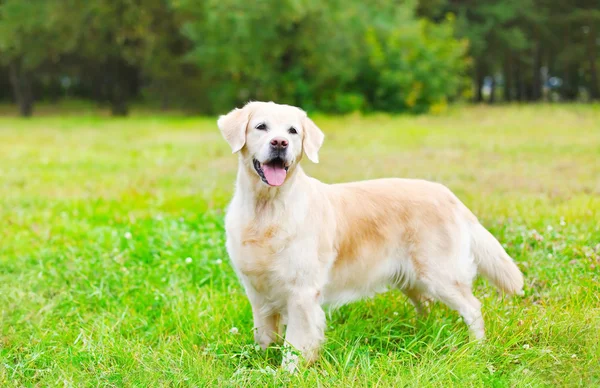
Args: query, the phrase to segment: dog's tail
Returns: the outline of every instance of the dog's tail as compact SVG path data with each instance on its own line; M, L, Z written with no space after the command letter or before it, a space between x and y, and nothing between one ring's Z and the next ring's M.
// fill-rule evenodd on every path
M523 290L524 280L521 272L511 257L506 252L496 238L477 221L470 226L471 242L471 249L479 272L491 281L496 287L509 294L523 295Z

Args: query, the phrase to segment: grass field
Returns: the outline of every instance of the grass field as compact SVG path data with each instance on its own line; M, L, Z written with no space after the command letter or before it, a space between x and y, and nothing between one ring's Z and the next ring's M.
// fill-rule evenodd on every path
M281 354L275 349L262 353L253 345L251 309L230 266L224 249L223 210L231 195L237 162L218 132L215 119L140 115L121 120L96 115L44 116L26 120L10 117L0 118L0 386L151 386L340 386L497 386L599 386L600 382L600 106L573 106L485 107L457 108L442 116L404 117L375 116L315 117L326 136L319 166L303 162L308 173L327 182L394 176L427 178L447 184L500 240L526 275L525 297L504 298L483 280L478 281L475 293L483 302L488 339L480 348L469 343L466 327L457 314L436 303L430 316L419 321L405 297L394 291L330 312L324 353L315 365L292 377L278 370Z

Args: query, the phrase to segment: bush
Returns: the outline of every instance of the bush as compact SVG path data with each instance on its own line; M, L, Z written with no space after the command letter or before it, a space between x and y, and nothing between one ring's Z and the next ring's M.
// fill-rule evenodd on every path
M453 19L449 17L446 23L436 24L423 20L416 21L406 20L402 27L386 30L368 29L366 34L367 54L368 60L364 70L374 90L369 101L370 107L375 110L422 113L429 111L432 106L445 103L448 97L459 94L466 65L465 55L466 43L455 40L453 36Z
M256 6L240 0L180 0L179 9L191 16L184 25L185 34L194 46L187 59L201 69L203 88L212 104L202 107L213 113L225 111L250 99L278 101L327 112L346 113L358 110L373 110L422 113L428 111L432 105L441 105L450 97L459 93L466 65L465 54L466 44L453 38L454 25L452 17L439 25L415 18L414 3L393 4L386 2L338 1L262 1Z

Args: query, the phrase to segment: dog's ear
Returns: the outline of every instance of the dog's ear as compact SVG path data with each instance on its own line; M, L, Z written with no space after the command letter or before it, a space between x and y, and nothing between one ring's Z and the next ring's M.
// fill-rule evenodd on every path
M236 108L228 113L227 115L221 115L218 120L217 124L223 136L231 147L233 153L240 151L244 146L246 139L246 129L249 119L249 111L245 107L240 109Z
M304 134L303 143L303 148L305 153L310 160L314 163L318 163L319 161L318 153L323 143L324 139L324 134L310 118L304 116L303 123Z

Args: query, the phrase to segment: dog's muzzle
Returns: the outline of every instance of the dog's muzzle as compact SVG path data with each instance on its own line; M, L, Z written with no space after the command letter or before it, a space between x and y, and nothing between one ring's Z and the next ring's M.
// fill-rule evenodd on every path
M253 164L254 168L261 179L265 183L271 186L280 186L284 183L289 167L286 163L284 159L279 156L275 156L274 158L270 158L268 162L262 163L255 159L253 159Z

